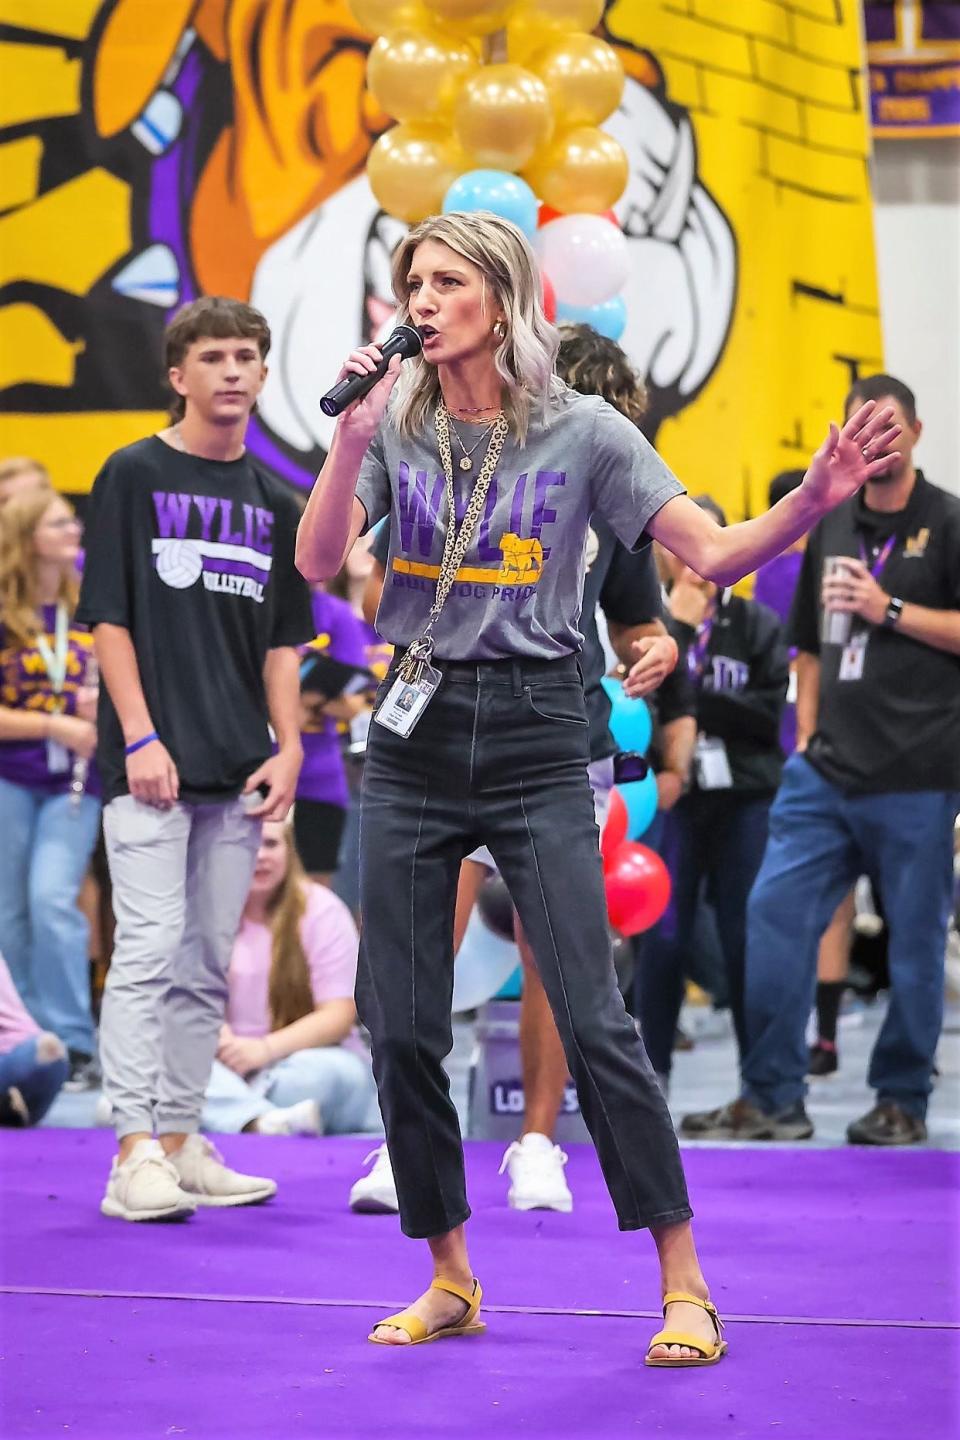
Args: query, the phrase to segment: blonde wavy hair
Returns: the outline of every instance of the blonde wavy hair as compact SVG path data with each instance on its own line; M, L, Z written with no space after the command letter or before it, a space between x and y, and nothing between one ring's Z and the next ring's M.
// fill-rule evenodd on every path
M69 502L51 487L41 487L16 494L4 505L0 522L0 619L5 631L5 645L21 649L30 646L42 628L37 586L37 559L34 547L34 536L43 516L55 501L60 500L69 506ZM76 610L79 594L79 579L71 570L62 577L56 601L66 603L71 619Z
M439 241L480 270L483 283L483 309L499 307L504 316L505 334L493 353L494 366L504 385L503 407L511 430L522 447L532 419L546 419L551 408L562 398L566 388L553 373L560 335L544 314L539 268L528 241L519 228L497 215L484 211L467 214L457 213L428 217L409 232L396 249L392 263L392 285L398 304L398 323L410 323L408 272L417 247L427 240ZM401 434L409 436L422 430L440 397L439 372L420 355L403 368L393 399L392 416Z
M286 859L285 874L265 906L271 936L271 964L268 983L268 999L271 1031L282 1029L314 1011L315 1003L308 964L299 929L306 910L309 883L295 848L292 825L287 823L283 830Z

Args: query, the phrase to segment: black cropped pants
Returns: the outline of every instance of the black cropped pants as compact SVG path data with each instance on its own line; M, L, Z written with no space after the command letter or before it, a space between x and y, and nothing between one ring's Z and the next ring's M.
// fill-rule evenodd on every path
M460 861L480 844L488 845L510 892L537 962L621 1229L670 1224L691 1217L678 1147L666 1103L617 987L609 937L598 837L588 776L588 730L576 657L549 661L435 662L444 678L410 738L402 739L374 722L370 729L363 785L361 821L361 947L357 989L358 1012L371 1033L375 1073L405 1235L421 1238L448 1232L468 1219L461 1135L442 1062L452 1048L453 924ZM378 699L393 681L392 673L382 684Z

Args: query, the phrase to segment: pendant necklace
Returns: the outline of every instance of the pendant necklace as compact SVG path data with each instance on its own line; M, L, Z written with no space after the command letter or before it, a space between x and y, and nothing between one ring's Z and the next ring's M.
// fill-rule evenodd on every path
M482 442L489 437L499 417L498 416L486 426L471 448L467 449L456 427L450 418L449 424L453 434L462 453L462 456L458 463L458 468L464 472L469 472L473 467L472 456Z

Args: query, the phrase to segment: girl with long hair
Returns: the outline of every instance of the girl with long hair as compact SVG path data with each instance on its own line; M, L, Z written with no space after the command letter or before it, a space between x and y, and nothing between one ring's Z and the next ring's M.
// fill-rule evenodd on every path
M79 1085L92 1075L94 1044L88 953L89 925L76 903L97 837L100 817L99 787L92 759L96 743L96 695L91 636L74 622L78 592L77 562L82 531L71 504L47 486L16 493L4 507L0 532L0 824L7 856L0 870L0 930L4 954L17 990L34 1018L68 1047L74 1085Z
M506 882L538 963L621 1229L650 1228L659 1254L665 1327L648 1345L646 1362L659 1367L713 1364L726 1349L695 1248L679 1151L665 1101L618 990L611 953L598 836L588 775L587 723L577 659L587 528L596 511L631 550L651 535L705 576L727 586L782 549L880 468L885 447L898 433L890 412L865 404L820 446L800 488L764 516L722 530L697 507L636 427L604 401L566 389L553 374L558 335L544 318L537 264L522 232L496 215L451 215L430 218L413 229L396 250L392 277L401 319L418 327L424 351L401 372L398 358L363 398L345 411L301 522L296 563L314 583L336 573L359 532L391 513L391 550L377 627L398 651L379 693L367 751L362 815L359 1010L372 1036L374 1066L404 1233L430 1243L434 1282L408 1309L373 1327L375 1343L401 1345L479 1332L480 1287L469 1262L464 1227L468 1216L461 1138L442 1061L451 1048L452 936L457 878L462 857L485 842ZM382 358L376 346L353 351L341 374L371 375Z
M362 1132L381 1128L370 1065L356 1031L355 987L358 935L350 911L327 887L309 881L298 857L290 824L266 822L254 873L228 972L227 1022L223 1026L204 1108L203 1128L222 1131L257 1131L269 1134Z

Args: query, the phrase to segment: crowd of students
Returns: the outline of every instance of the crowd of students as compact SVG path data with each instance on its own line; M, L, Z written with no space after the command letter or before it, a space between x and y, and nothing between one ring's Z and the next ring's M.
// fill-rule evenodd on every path
M757 575L752 599L706 581L666 553L631 555L599 521L587 570L583 658L596 794L609 793L613 746L600 676L637 670L632 694L647 694L657 721L652 752L660 808L646 840L666 859L674 886L668 914L638 944L630 1004L665 1089L687 980L706 974L696 952L698 915L710 907L720 946L705 982L732 1017L743 1078L742 1094L716 1110L683 1119L683 1134L714 1139L802 1139L813 1133L803 1102L805 1076L837 1068L836 1024L852 927L854 881L868 875L889 933L889 1005L870 1069L878 1104L849 1128L852 1142L889 1144L921 1141L942 1014L944 944L952 905L954 837L960 777L960 501L927 481L911 458L921 429L912 392L890 376L856 383L847 407L870 399L894 405L902 429L892 470ZM337 581L290 599L278 639L297 648L300 764L291 823L270 819L268 783L260 845L246 846L248 878L235 899L226 987L210 1004L222 1008L201 1112L204 1130L280 1134L379 1132L381 1126L368 1052L356 1015L358 795L372 696L391 654L372 622L387 573L388 529L358 542ZM0 884L0 1124L38 1123L61 1088L93 1088L99 1079L88 916L78 902L101 831L103 780L96 756L99 680L90 629L77 621L84 529L39 462L16 458L0 464L0 814L6 854ZM553 1133L568 1072L528 942L517 927L524 977L525 1128L508 1155L511 1204L569 1209L572 1201ZM561 374L607 397L642 425L642 389L617 347L575 326L560 351ZM390 1164L381 1147L372 1174L354 1187L355 1209L396 1209ZM81 621L123 625L127 599L88 581ZM481 854L464 862L458 935L492 861ZM843 647L823 643L823 605L854 618ZM127 864L137 836L114 833L110 868ZM825 557L839 555L846 566L821 594ZM815 997L821 1030L812 1055L804 1037ZM773 481L771 504L803 478L793 471ZM720 526L727 517L706 495L697 501ZM107 534L101 504L99 552L122 537ZM173 440L155 460L181 462ZM223 1203L261 1198L264 1184Z

